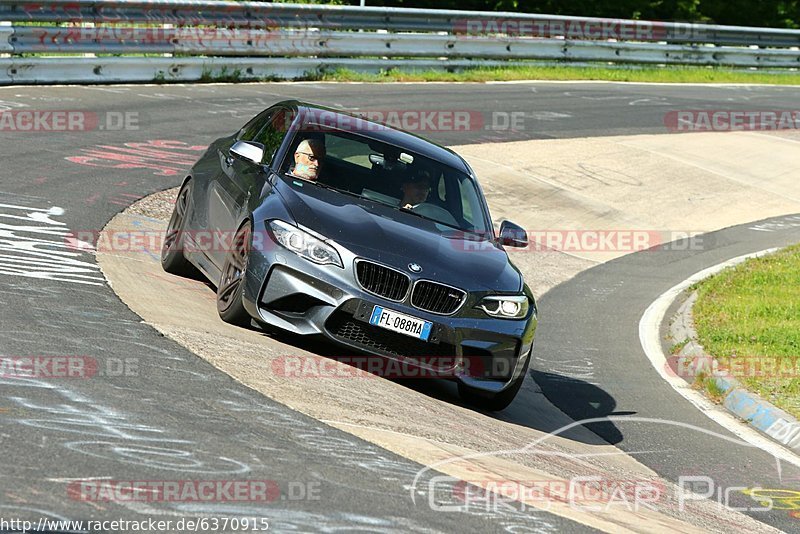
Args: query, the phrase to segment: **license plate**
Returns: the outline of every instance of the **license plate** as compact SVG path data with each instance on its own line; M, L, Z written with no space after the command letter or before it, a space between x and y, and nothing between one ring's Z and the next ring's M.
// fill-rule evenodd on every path
M432 323L427 321L378 306L374 306L369 322L370 324L423 340L427 341L429 337L432 327Z

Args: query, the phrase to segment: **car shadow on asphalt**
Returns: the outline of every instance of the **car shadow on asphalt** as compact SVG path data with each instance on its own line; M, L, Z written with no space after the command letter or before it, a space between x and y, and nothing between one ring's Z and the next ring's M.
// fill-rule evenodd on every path
M611 422L602 424L605 435L612 437L616 441L611 441L602 438L588 427L597 425L579 425L553 405L545 398L535 379L535 372L529 371L523 386L510 406L500 412L490 412L464 402L459 396L455 383L444 380L410 380L396 381L424 395L478 412L488 417L512 424L526 427L547 434L589 445L606 445L616 443L622 440L622 435ZM600 412L613 413L613 408L616 404L611 396L600 389L583 381L581 387L589 386L595 389L593 398L600 402L603 408L597 411L600 418ZM563 381L572 380L566 377L560 377Z
M548 372L533 370L528 372L537 385L538 394L545 398L550 398L550 392L557 391L560 400L568 398L570 402L559 402L558 409L553 401L551 405L556 409L560 411L573 421L582 421L593 420L581 425L605 443L615 445L623 440L623 435L613 422L607 419L599 421L595 420L616 416L629 416L637 413L628 411L623 412L615 411L617 404L615 398L596 385L579 379Z
M545 433L589 445L605 445L619 443L623 438L621 433L611 421L594 422L584 425L574 424L577 419L555 407L542 392L542 383L551 387L556 384L559 388L574 391L575 403L573 413L582 413L581 419L598 418L614 415L632 415L614 412L616 402L613 397L597 386L578 379L540 371L530 370L523 385L513 403L507 409L497 412L487 411L463 401L460 397L455 383L446 379L415 378L393 378L387 379L423 395L454 405L466 408L501 421L530 428ZM336 360L348 366L356 367L346 360L358 355L355 350L346 356L342 356L342 348L322 338L315 338L295 335L281 330L266 327L261 329L262 334L277 341L318 355Z

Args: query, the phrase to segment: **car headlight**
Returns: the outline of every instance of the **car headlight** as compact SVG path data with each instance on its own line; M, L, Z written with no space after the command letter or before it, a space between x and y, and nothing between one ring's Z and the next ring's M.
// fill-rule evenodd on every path
M529 309L529 301L527 296L522 295L516 296L489 296L482 299L478 306L489 315L493 317L512 319L524 318L527 314Z
M331 246L323 241L293 225L280 220L271 220L266 223L275 238L281 245L304 258L315 263L322 265L330 264L343 267L342 261L338 252Z

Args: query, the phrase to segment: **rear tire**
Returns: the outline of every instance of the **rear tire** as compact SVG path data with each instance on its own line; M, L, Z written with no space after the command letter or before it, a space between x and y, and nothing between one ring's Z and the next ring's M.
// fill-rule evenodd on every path
M488 411L500 411L508 407L513 401L520 389L526 377L531 357L529 354L528 358L520 375L509 387L501 392L490 397L483 395L476 389L461 383L458 384L459 395L463 401L467 403Z
M230 250L227 255L223 266L221 278L217 287L217 307L220 318L227 323L249 328L252 318L244 308L243 297L245 282L245 278L252 238L250 222L248 221L240 227L235 236Z
M192 180L188 180L181 188L176 199L174 209L167 228L162 246L161 257L162 268L168 273L185 277L194 275L197 271L194 267L185 257L183 253L184 247L184 235L186 223L188 219L192 188Z

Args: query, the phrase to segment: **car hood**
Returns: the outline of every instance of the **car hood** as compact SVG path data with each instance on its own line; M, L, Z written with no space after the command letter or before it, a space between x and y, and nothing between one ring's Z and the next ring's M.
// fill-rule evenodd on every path
M415 262L423 268L417 277L434 280L470 291L520 292L522 288L522 275L510 261L505 251L489 239L454 229L367 199L361 199L304 182L278 180L276 188L297 223L345 247L358 256L391 266L411 275L408 265Z

